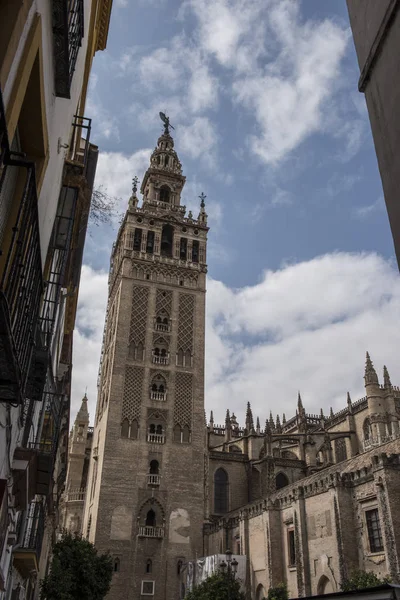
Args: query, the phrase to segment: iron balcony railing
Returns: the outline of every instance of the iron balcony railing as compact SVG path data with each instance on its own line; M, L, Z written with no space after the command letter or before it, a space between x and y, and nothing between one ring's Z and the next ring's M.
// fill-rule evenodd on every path
M72 124L72 135L67 158L72 162L79 165L84 168L84 175L86 173L90 143L91 125L92 119L82 116L74 115L74 120Z
M25 526L19 548L27 550L32 550L36 552L37 556L40 556L44 531L44 507L42 501L35 500L30 503L26 517Z
M166 393L164 392L152 391L151 390L150 395L151 400L164 401L166 400Z
M147 435L147 441L151 443L162 444L166 443L165 442L165 434L149 433Z

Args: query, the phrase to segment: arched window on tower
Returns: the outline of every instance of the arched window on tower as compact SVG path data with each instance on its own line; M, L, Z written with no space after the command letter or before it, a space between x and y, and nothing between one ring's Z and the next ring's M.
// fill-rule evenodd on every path
M161 237L161 256L173 257L173 241L174 229L169 223L163 226Z
M288 477L283 473L281 472L277 474L275 482L276 484L276 490L277 490L281 489L289 484L289 482Z
M217 514L227 513L228 509L229 502L228 501L229 483L228 476L225 470L221 468L218 468L214 475L214 512Z
M165 155L164 165L167 166L168 166L169 162L169 155Z
M184 353L182 349L179 349L177 355L177 365L179 366L183 366L184 362Z
M188 426L186 424L183 428L183 430L182 441L185 443L189 443L190 441L190 430Z
M363 426L363 430L364 442L369 442L371 437L372 437L371 432L371 424L369 418L366 418L364 421Z
M114 560L113 568L114 572L119 572L120 570L120 560L117 556Z
M183 442L182 441L182 429L179 424L177 424L174 426L173 433L173 438L174 442L179 443Z
M161 202L168 203L170 202L170 196L171 192L169 187L167 185L163 185L160 189L160 193L159 198Z
M161 375L159 374L152 378L150 396L152 400L166 401L166 379Z
M147 574L151 574L152 572L152 560L147 558L145 567L145 571Z
M127 418L126 418L122 421L121 430L121 437L126 438L130 437L129 436L129 422Z
M131 424L130 429L130 436L129 434L130 439L137 439L138 437L138 423L136 419L134 419Z
M155 527L156 525L156 516L155 512L151 509L147 512L145 523L146 526L151 527Z
M150 474L159 474L159 462L156 460L152 460L150 463Z

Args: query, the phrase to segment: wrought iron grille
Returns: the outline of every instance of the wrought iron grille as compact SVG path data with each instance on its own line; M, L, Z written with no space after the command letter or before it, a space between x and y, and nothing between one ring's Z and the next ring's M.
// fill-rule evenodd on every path
M4 269L0 282L0 290L3 294L7 304L10 327L12 334L14 348L22 381L22 390L25 385L35 341L35 336L39 313L40 301L43 287L42 280L42 267L41 263L35 171L34 165L27 165L13 161L9 161L14 167L7 166L7 168L15 168L16 165L27 166L27 175L23 192L15 222L12 230L11 243L6 257Z
M86 172L89 149L90 145L91 123L92 119L83 116L75 115L72 125L72 137L70 145L70 150L67 158L72 162L80 164L84 168L84 172Z
M78 190L74 188L63 186L60 193L57 214L54 226L49 250L51 251L51 260L45 283L46 288L40 317L41 331L44 338L43 342L47 348L50 348L53 336L56 317L60 299L60 295L71 242Z
M41 501L36 500L30 503L26 517L25 528L21 541L20 547L24 549L34 550L39 557L40 555L43 540L44 526L44 507Z
M79 49L82 43L82 39L84 35L84 7L83 0L69 0L68 23L68 45L69 67L69 72L70 82L71 82L75 67Z
M77 58L84 34L84 0L53 0L53 37L55 80L55 88L57 96L66 98L70 98L70 89L73 75L75 70Z

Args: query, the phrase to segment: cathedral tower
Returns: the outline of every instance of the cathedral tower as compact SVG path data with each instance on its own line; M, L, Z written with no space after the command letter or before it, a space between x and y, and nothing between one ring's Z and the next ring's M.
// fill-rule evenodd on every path
M207 219L203 193L200 198L200 211L197 219L181 205L181 195L185 180L166 118L163 134L159 138L141 187L144 202L138 206L136 177L128 208L112 252L109 280L109 294L99 381L99 389L83 533L102 551L109 550L114 558L114 576L109 598L135 600L145 596L156 596L160 600L179 598L179 567L191 557L202 555L204 443L204 351Z

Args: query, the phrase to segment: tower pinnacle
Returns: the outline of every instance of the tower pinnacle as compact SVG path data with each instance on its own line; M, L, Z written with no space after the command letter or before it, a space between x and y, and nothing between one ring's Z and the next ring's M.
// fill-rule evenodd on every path
M387 388L391 388L392 386L389 373L386 366L383 367L384 383L384 387Z
M366 362L364 380L365 378L365 385L379 385L378 377L372 362L369 354L367 350L366 355Z

